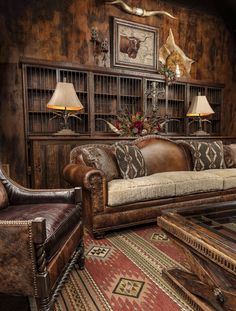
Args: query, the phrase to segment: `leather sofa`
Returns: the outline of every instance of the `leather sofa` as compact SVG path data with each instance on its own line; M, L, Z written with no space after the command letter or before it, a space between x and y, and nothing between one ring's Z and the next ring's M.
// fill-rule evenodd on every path
M95 237L102 237L106 231L129 226L154 222L164 209L176 208L184 206L196 206L210 202L217 202L236 198L236 168L212 169L201 171L193 171L193 163L190 151L183 142L175 142L157 135L150 135L131 141L122 141L123 144L134 145L138 147L144 158L147 170L147 176L131 179L122 179L120 175L115 154L115 145L95 144L77 146L70 153L70 163L63 169L64 178L73 186L82 186L83 194L84 222L86 226ZM94 152L95 158L94 162L88 163L87 158L88 148ZM96 165L96 153L99 158L100 166Z
M53 304L69 273L76 262L82 270L84 264L83 229L81 210L82 192L80 188L73 189L51 190L33 190L22 187L13 181L0 170L0 282L0 310L40 310L44 311L53 310Z

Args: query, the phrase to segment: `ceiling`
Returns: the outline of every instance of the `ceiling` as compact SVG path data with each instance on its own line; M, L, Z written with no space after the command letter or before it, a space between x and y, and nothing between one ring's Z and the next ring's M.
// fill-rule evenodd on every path
M226 0L222 1L210 0L169 0L167 1L177 5L189 8L189 9L200 10L208 13L215 14L220 16L224 19L225 23L229 29L235 36L236 38L236 0Z

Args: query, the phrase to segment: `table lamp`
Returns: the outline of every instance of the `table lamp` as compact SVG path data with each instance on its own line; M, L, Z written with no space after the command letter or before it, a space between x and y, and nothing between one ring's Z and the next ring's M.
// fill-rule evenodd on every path
M191 135L201 136L204 135L209 135L209 133L205 132L202 127L202 123L208 121L206 122L211 122L208 120L203 120L202 117L205 117L215 113L214 112L211 107L207 100L206 96L201 96L199 93L198 95L194 97L192 101L188 111L186 115L189 117L193 117L195 119L188 124L190 125L192 122L196 121L195 120L196 117L199 123L199 129Z
M78 112L74 112L77 111L81 110L84 108L79 99L75 91L74 87L72 83L68 83L64 81L62 82L58 82L55 90L52 97L48 103L46 108L54 109L59 111L54 112L55 115L51 120L57 117L62 117L64 121L64 124L63 129L56 133L53 134L56 135L77 135L80 133L76 133L70 129L68 124L68 120L71 116L80 120L82 119L77 116Z

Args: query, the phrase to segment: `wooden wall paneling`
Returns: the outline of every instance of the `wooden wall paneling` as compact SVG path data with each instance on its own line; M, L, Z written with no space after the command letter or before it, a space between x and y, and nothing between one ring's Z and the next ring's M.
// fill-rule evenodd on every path
M72 148L76 146L76 142L74 141L65 142L65 141L42 140L33 139L31 142L32 158L32 167L31 186L34 188L65 188L69 187L68 183L63 180L62 173L64 166L69 163L69 155Z
M22 78L20 69L17 63L0 63L0 69L2 76L0 83L0 162L9 166L10 176L17 182L24 186L27 185L27 162L26 155L27 149L25 144L24 121L23 101L22 92Z

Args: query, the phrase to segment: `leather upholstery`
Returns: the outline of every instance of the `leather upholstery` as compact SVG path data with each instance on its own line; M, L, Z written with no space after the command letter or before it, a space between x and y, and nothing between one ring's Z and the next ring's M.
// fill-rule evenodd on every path
M48 203L50 204L12 205L7 208L3 209L0 214L1 220L32 220L38 217L43 217L46 221L46 235L45 246L46 258L48 262L58 251L60 247L64 242L68 235L79 222L81 218L80 213L80 209L76 208L76 205L70 204L56 204Z
M36 278L32 270L32 267L34 263L34 259L32 251L31 225L25 221L21 222L4 222L0 219L0 243L1 247L0 256L0 292L2 293L9 294L16 293L23 296L26 292L29 295L33 295L36 290L35 286L35 282Z
M186 158L185 154L183 150L179 145L172 141L166 139L150 136L149 139L138 139L135 143L140 149L143 155L146 164L147 170L147 174L149 175L161 172L174 171L184 171L189 170L188 163L186 163Z
M17 295L35 297L36 303L36 310L49 310L52 306L51 302L56 288L60 289L65 279L63 276L67 269L70 269L75 262L74 256L77 256L79 265L82 269L84 260L83 251L83 236L82 211L81 203L82 197L82 193L81 188L56 190L31 190L18 185L4 174L0 169L0 217L0 294Z
M4 186L7 192L8 196L9 203L14 205L23 204L36 204L40 201L42 203L49 203L47 202L54 203L73 203L75 198L74 197L74 189L65 189L61 190L57 189L49 190L38 190L28 189L21 186L16 183L8 177L7 179L0 169L0 181Z
M93 167L100 170L104 172L107 178L107 182L115 178L119 178L119 168L118 168L115 156L113 153L113 151L106 148L99 147L95 148L90 145L86 146L83 146L83 159L85 162L87 166Z
M109 181L115 178L119 178L121 177L116 159L115 152L115 147L101 144L85 145L76 147L71 151L70 156L70 163L77 164L84 164L90 167L101 170L107 175L107 180ZM91 151L94 149L94 152Z
M224 157L225 163L227 168L236 168L236 144L231 144L229 145L225 145L223 146L224 150Z

